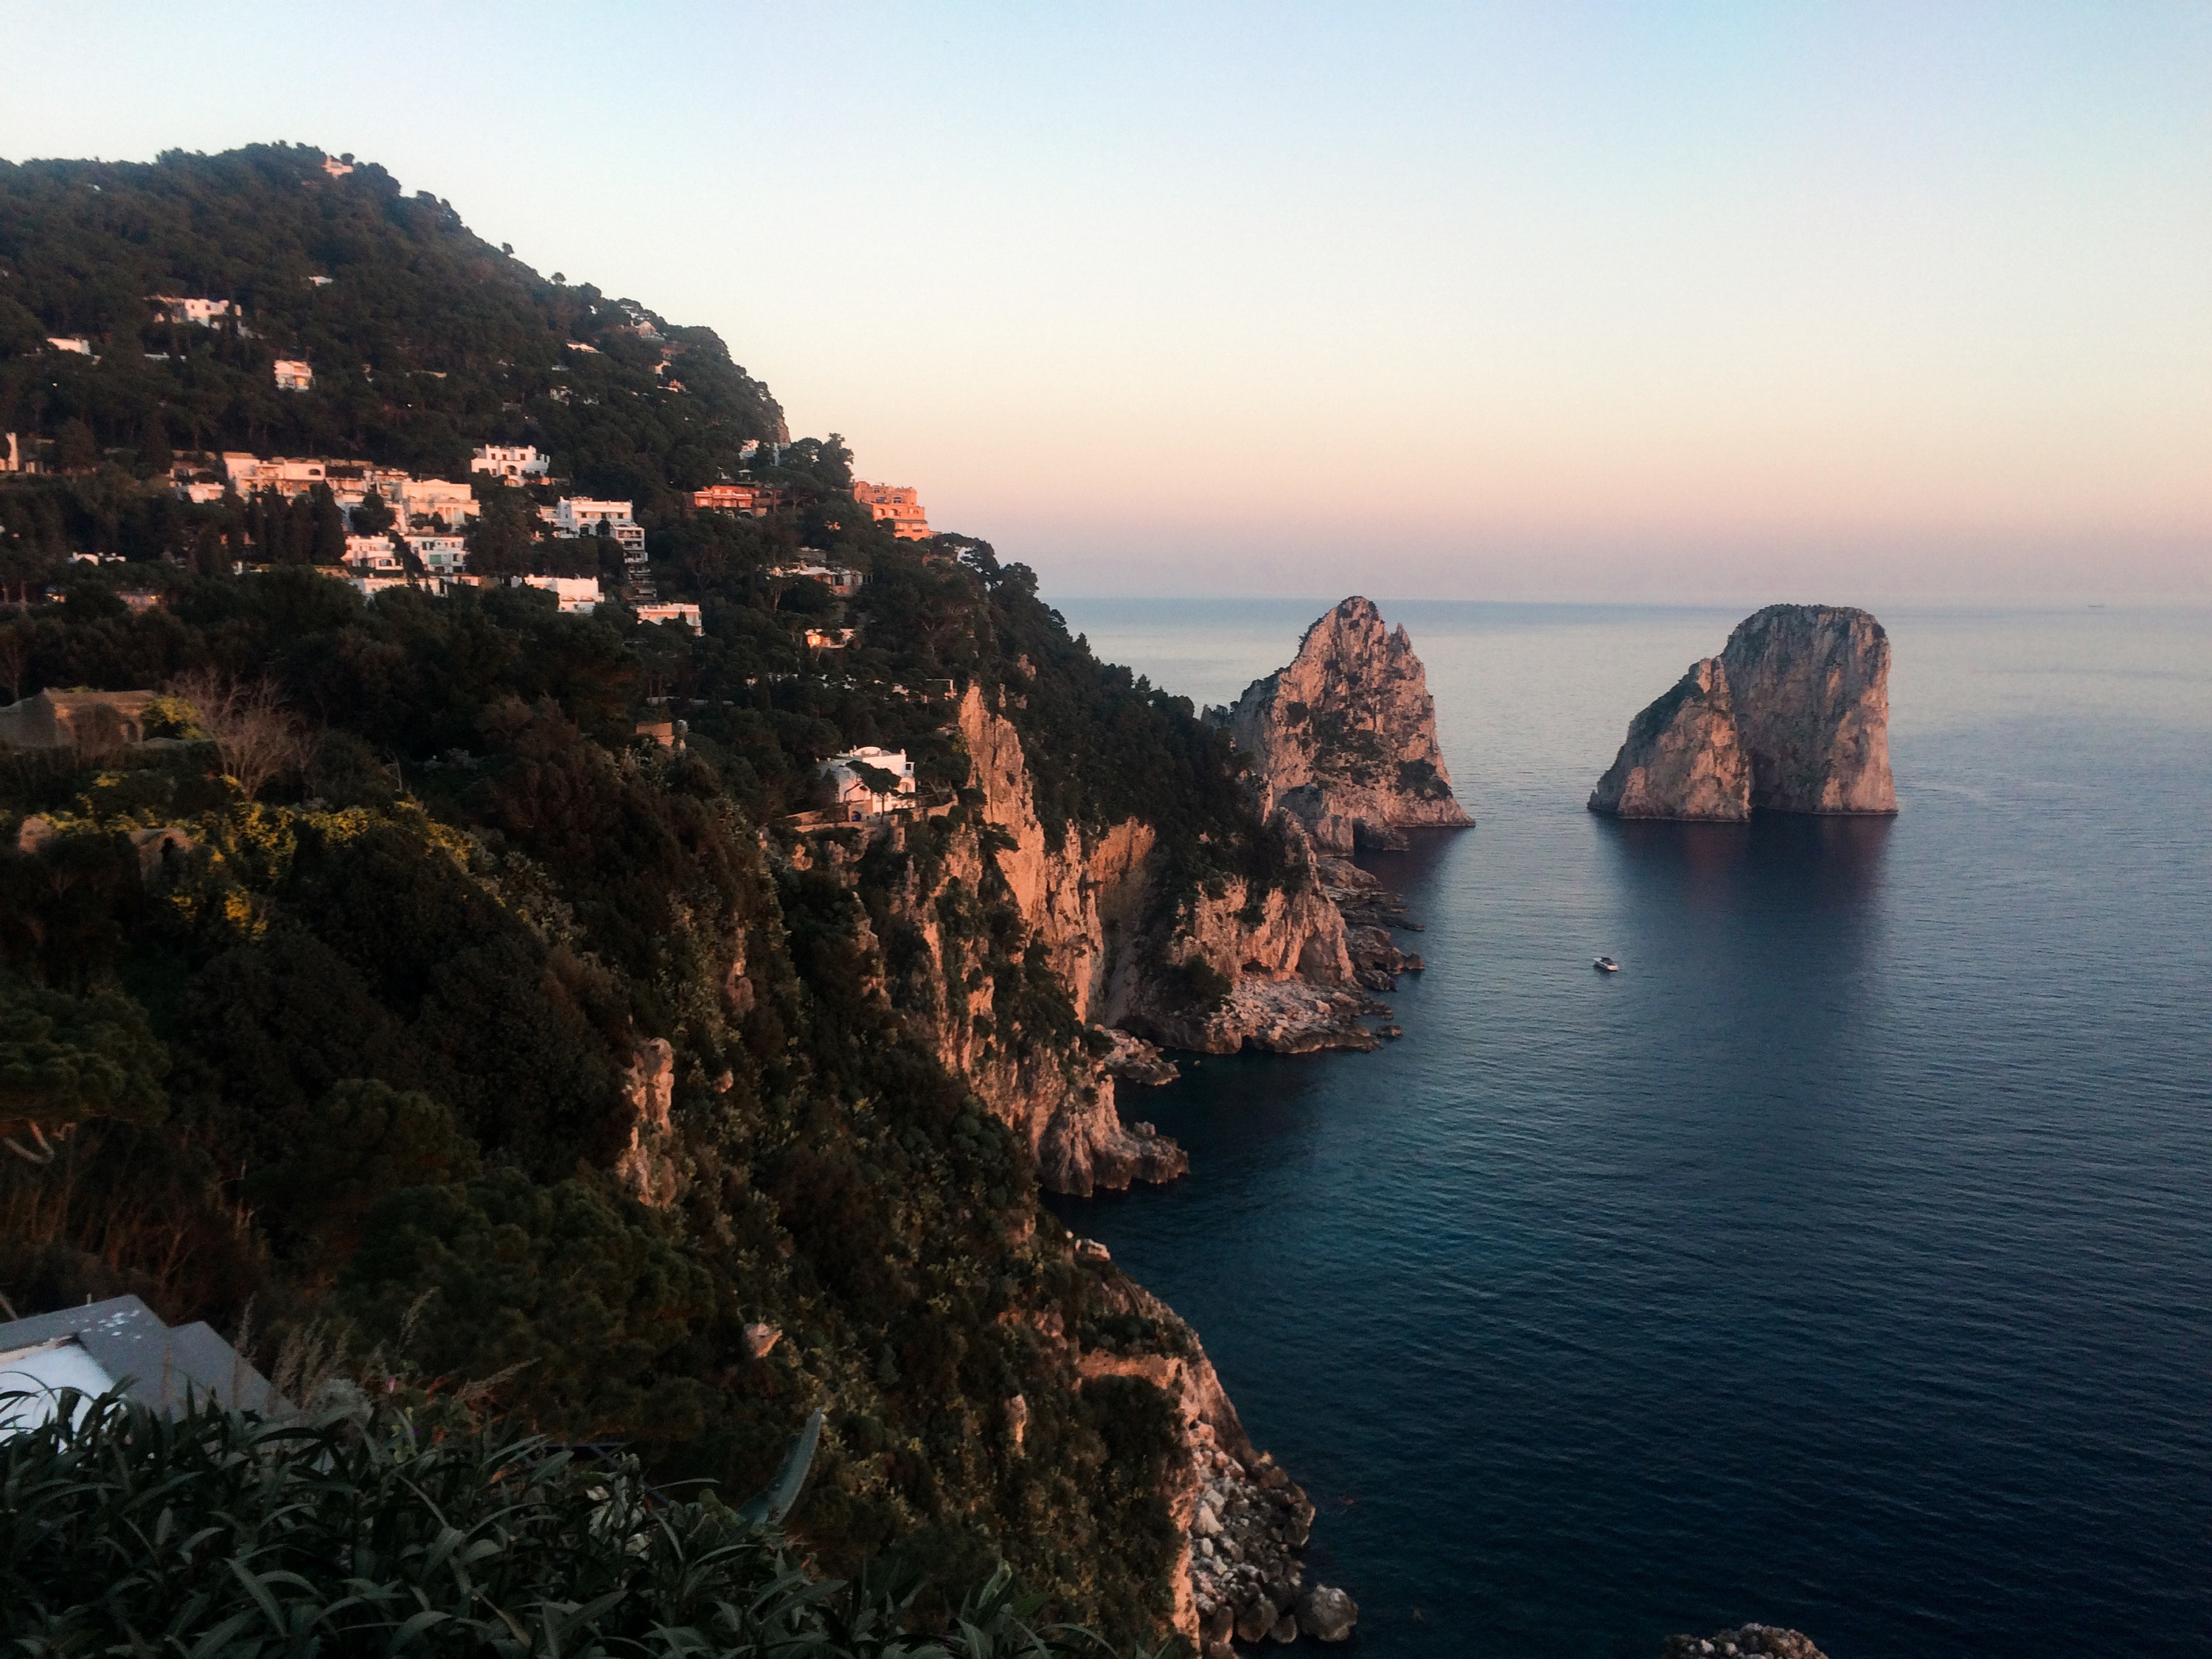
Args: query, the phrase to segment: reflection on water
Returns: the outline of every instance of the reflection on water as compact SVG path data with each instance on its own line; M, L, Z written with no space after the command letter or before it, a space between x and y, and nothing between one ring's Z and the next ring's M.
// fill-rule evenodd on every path
M1870 902L1876 896L1884 855L1895 818L1888 816L1836 817L1761 812L1748 824L1716 824L1598 817L1601 836L1615 860L1617 878L1634 890L1681 902L1729 902L1753 894L1774 902L1798 894L1826 905Z

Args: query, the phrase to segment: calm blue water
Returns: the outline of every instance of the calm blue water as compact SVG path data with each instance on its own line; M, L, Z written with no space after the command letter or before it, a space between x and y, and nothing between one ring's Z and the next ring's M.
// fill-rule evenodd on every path
M1632 712L1724 639L1735 613L1387 603L1427 662L1449 766L1480 826L1369 864L1414 902L1430 970L1391 999L1407 1035L1374 1055L1205 1060L1176 1085L1123 1100L1189 1147L1193 1171L1176 1185L1061 1207L1196 1325L1255 1437L1294 1470L1321 1508L1310 1564L1362 1602L1359 1650L1372 1654L1656 1656L1662 1634L1757 1620L1804 1628L1836 1659L1898 1655L2212 1654L2212 617L2196 613L1893 614L1893 748L1902 815L1892 823L1779 820L1741 829L1616 824L1582 810ZM1061 607L1103 654L1214 702L1285 660L1322 604L1092 601ZM1601 951L1625 963L1609 980L1588 967Z

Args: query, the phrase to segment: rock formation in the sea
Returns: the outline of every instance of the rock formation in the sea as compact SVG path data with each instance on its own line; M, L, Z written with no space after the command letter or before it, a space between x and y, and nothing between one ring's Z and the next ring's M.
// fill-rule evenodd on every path
M1826 1659L1809 1638L1796 1631L1753 1623L1721 1632L1707 1638L1681 1633L1667 1638L1662 1647L1662 1659Z
M1372 602L1353 596L1325 614L1309 629L1292 663L1249 687L1232 708L1213 716L1225 720L1238 747L1250 756L1265 808L1279 805L1299 820L1321 851L1350 853L1355 847L1402 848L1404 829L1468 826L1474 822L1455 799L1435 730L1434 707L1419 660L1403 627L1389 631Z
M1846 607L1783 605L1767 607L1738 624L1720 655L1695 663L1673 688L1635 716L1619 754L1589 799L1590 811L1628 817L1717 821L1743 821L1754 809L1803 813L1890 814L1897 810L1887 748L1889 643L1882 626L1868 612Z

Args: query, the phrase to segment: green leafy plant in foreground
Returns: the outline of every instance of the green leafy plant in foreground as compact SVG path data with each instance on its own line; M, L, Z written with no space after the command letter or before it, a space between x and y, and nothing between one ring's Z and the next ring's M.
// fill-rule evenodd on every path
M0 1634L22 1655L167 1655L198 1659L318 1655L775 1655L780 1659L1027 1659L1109 1651L1085 1631L1032 1623L1042 1599L1019 1595L1003 1567L966 1596L941 1630L911 1629L921 1580L890 1559L876 1559L849 1582L814 1577L775 1525L799 1495L820 1423L817 1413L770 1488L738 1510L706 1492L694 1501L653 1492L630 1457L562 1448L500 1421L436 1429L411 1410L361 1399L310 1419L265 1419L204 1405L169 1419L112 1394L94 1401L65 1393L55 1419L0 1443Z

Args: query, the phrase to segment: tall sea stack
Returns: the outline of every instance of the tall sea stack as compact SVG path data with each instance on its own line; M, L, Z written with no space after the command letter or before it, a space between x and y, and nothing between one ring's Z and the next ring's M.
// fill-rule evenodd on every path
M1402 848L1407 827L1467 827L1474 822L1455 799L1436 733L1433 701L1426 689L1425 671L1403 627L1389 630L1372 601L1355 595L1323 615L1308 631L1291 665L1249 685L1231 709L1211 713L1225 720L1238 747L1249 754L1270 804L1287 810L1325 852L1350 853L1356 847Z
M1887 741L1888 641L1881 624L1864 611L1844 607L1783 605L1766 607L1737 625L1720 655L1693 664L1679 683L1636 716L1617 757L1589 797L1589 810L1622 817L1709 821L1747 820L1753 809L1804 813L1887 815L1897 811Z

